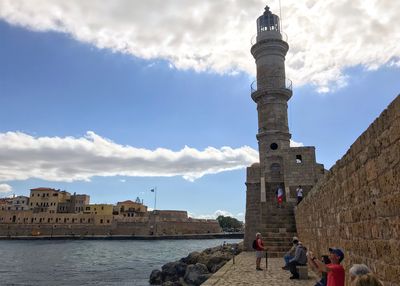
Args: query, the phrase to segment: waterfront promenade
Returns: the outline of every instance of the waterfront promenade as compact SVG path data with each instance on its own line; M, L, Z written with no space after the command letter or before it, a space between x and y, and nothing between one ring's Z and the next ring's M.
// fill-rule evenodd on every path
M227 263L223 267L204 283L201 286L232 286L251 285L256 286L260 285L277 286L313 286L317 280L316 275L311 271L309 271L309 280L289 280L290 272L281 269L284 260L280 258L272 258L268 259L268 271L255 271L255 256L254 252L243 252L235 257L235 265L232 260ZM262 268L265 268L265 259L262 262Z

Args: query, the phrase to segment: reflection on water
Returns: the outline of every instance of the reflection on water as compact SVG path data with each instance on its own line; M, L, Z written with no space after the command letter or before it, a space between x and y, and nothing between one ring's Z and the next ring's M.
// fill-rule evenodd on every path
M167 262L176 260L187 255L193 251L198 251L210 247L221 245L225 241L229 243L241 241L237 239L210 239L208 240L165 240L153 241L121 240L103 241L93 240L75 241L71 240L57 241L0 241L0 275L1 285L133 285L137 286L148 285L148 279L152 270L160 267Z

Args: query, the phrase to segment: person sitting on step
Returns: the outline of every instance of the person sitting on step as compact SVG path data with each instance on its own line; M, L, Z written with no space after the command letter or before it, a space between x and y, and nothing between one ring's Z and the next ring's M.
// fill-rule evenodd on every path
M297 237L293 237L292 240L293 245L289 251L285 254L283 258L284 258L285 264L285 265L281 268L285 270L289 270L289 265L288 267L289 262L295 255L295 251L299 241Z
M307 251L300 241L299 241L297 246L296 249L294 258L292 258L289 262L288 267L289 265L289 271L290 271L292 275L290 278L291 279L299 279L299 274L296 267L299 266L305 266L307 263L307 254L306 256Z

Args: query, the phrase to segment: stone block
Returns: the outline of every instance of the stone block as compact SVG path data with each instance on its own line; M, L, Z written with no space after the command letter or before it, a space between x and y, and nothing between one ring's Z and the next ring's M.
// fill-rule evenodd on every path
M308 266L306 265L304 266L296 266L297 270L299 274L299 279L303 280L307 280L308 278Z

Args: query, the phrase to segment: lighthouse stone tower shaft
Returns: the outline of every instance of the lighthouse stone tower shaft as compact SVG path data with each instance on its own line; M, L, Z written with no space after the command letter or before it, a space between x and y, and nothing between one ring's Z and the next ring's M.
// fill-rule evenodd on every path
M278 149L286 149L290 147L290 135L288 126L287 103L292 94L290 81L286 79L285 72L285 57L289 48L288 44L283 39L279 26L279 18L271 13L268 6L267 6L263 15L257 19L257 34L256 43L251 47L251 52L255 59L257 68L257 81L253 83L252 94L253 100L257 103L258 117L258 131L257 138L259 143L260 159L261 167L265 169L265 161L267 156L273 155L274 151Z
M258 141L259 151L259 161L247 169L246 188L246 213L245 246L249 250L256 232L261 232L267 242L267 246L272 256L281 256L290 246L290 240L296 233L296 228L293 210L296 199L295 190L300 184L306 194L324 173L323 165L315 163L315 147L290 147L291 134L289 132L287 108L288 110L288 102L292 95L292 82L285 77L285 59L289 46L280 30L279 17L271 13L267 5L263 14L257 20L257 34L255 43L250 50L255 59L257 71L257 78L251 87L251 97L257 105L258 119L258 132L256 137ZM275 191L278 187L284 188L284 209L276 209Z

